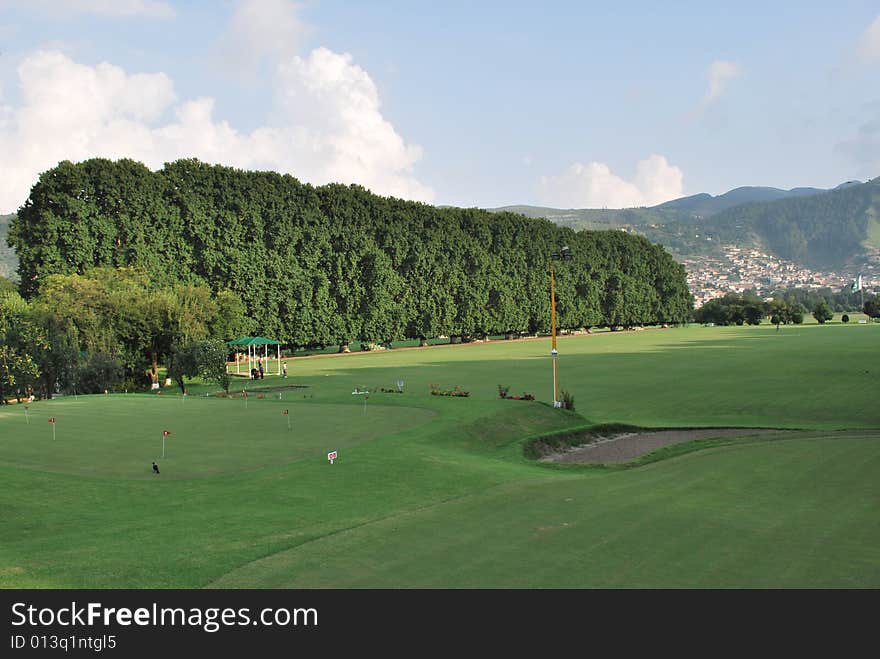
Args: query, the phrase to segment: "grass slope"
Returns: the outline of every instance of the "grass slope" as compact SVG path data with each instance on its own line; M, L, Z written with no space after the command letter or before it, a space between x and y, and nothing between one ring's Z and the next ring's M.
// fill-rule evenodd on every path
M94 396L33 403L27 426L21 405L0 409L0 587L29 587L673 587L880 587L880 494L876 356L877 325L789 328L696 328L566 337L559 341L560 382L574 393L580 417L539 403L497 400L497 383L550 399L549 340L520 341L292 360L289 381L309 388L249 402L193 396ZM650 426L772 426L810 429L793 439L733 441L628 470L554 469L524 459L521 446L526 437L600 421ZM402 378L405 394L372 394L365 414L354 387L391 387ZM171 429L161 478L143 473L161 449L161 429ZM470 399L429 396L429 384L471 390ZM287 432L282 408L290 408L296 437ZM58 438L53 444L47 416L58 418ZM330 467L323 454L339 447L340 459Z

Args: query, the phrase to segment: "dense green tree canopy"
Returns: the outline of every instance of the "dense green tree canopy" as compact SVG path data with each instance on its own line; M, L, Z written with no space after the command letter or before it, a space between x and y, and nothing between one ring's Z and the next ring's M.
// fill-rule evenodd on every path
M146 273L152 285L175 289L177 302L199 307L207 302L186 293L186 286L206 285L214 295L225 289L240 300L251 329L294 346L334 345L356 340L387 342L407 338L545 331L549 328L549 255L567 243L575 258L556 268L559 328L683 322L690 317L692 302L683 267L646 239L618 231L575 231L512 213L491 213L475 209L445 208L377 196L358 186L331 185L315 187L273 172L249 172L187 160L172 162L156 173L133 161L95 159L76 164L65 161L42 175L10 227L9 237L19 256L20 291L28 299L38 294L57 275L81 274L93 267L135 267ZM177 328L186 341L205 338L199 327ZM145 318L161 316L162 300L144 299L154 306ZM158 330L144 325L141 335L156 338Z
M818 302L813 309L813 315L819 324L823 324L827 321L833 319L833 312L828 303L823 300Z
M153 284L143 269L98 267L88 269L82 274L55 274L46 276L37 296L27 303L15 293L5 293L5 299L16 301L18 316L3 315L6 319L20 316L46 340L25 342L20 338L22 331L11 331L25 325L0 322L0 341L27 351L39 368L40 392L47 397L59 389L76 392L99 391L116 387L135 388L147 385L144 375L149 369L152 381L156 382L160 365L170 362L173 354L189 344L210 339L229 339L247 329L242 305L235 294L225 290L213 294L206 285L180 284L161 287Z
M747 293L741 295L734 293L729 293L723 297L710 300L697 310L694 315L696 321L703 323L712 323L716 325L758 325L764 317L770 313L770 305L753 294Z
M19 399L30 394L41 373L35 355L47 347L45 334L41 327L32 320L30 314L30 305L14 291L2 290L0 294L0 404L5 404L7 396L14 395Z

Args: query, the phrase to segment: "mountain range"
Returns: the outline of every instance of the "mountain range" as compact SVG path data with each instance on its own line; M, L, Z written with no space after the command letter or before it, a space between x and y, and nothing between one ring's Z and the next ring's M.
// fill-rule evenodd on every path
M679 258L717 254L725 244L759 248L771 254L819 270L858 270L866 263L880 259L880 177L866 182L848 181L831 189L802 187L785 190L769 187L739 187L721 195L699 194L680 198L650 207L622 209L560 209L520 205L489 209L498 212L516 212L532 217L544 217L557 224L575 229L622 229L643 234L652 241L663 245Z

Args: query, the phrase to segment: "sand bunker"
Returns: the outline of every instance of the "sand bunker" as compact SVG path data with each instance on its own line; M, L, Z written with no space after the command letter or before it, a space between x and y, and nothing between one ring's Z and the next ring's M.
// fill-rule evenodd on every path
M716 428L714 429L688 429L653 431L623 434L597 439L591 443L546 455L539 459L544 462L594 464L617 464L629 462L658 449L680 443L702 439L790 432L781 430L765 429L750 429Z

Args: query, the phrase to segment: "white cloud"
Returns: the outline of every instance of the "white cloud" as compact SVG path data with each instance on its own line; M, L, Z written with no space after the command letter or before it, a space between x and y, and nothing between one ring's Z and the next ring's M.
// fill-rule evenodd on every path
M725 91L728 82L741 74L739 66L734 62L723 60L716 60L711 63L708 73L709 87L701 102L701 108L705 108L717 101Z
M139 16L155 18L173 18L176 14L174 8L166 2L159 0L64 0L60 3L56 0L0 0L0 8L14 8L30 10L34 10L53 15L65 15L81 13L114 17L124 17Z
M433 200L433 191L415 178L412 169L422 154L418 146L407 144L381 113L378 90L367 72L353 63L351 56L319 48L304 58L294 57L276 68L272 117L266 124L246 134L213 116L213 98L178 100L172 81L165 73L131 74L112 64L82 65L57 52L38 52L25 59L18 68L22 101L17 107L0 107L0 149L6 163L13 163L0 178L0 212L8 212L22 205L39 174L65 159L77 161L92 157L134 158L154 169L171 160L187 157L249 169L273 169L315 184L331 182L358 183L380 194L425 201Z
M622 208L654 205L683 196L683 174L680 168L669 164L666 158L660 155L652 155L638 163L634 179L628 181L613 173L607 164L598 162L574 163L561 175L553 177L542 177L540 181L540 191L543 202L554 206L566 208Z
M871 61L880 60L880 16L879 14L861 37L859 50L862 58L867 61Z
M291 0L241 0L218 43L219 55L224 68L240 73L249 73L267 56L275 60L286 59L298 53L309 28L298 16L298 5Z

